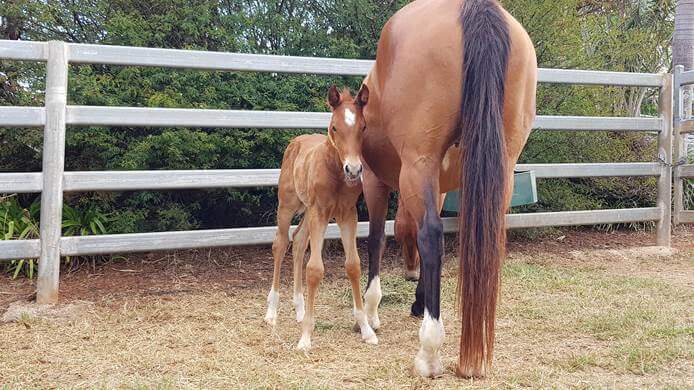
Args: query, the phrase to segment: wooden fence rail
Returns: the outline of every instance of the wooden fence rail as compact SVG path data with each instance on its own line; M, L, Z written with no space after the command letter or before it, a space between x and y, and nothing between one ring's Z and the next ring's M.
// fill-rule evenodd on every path
M370 69L374 61L247 54L47 42L0 41L0 59L47 62L46 107L0 107L0 127L44 127L44 155L42 172L22 173L0 173L0 193L41 192L41 240L0 241L0 259L40 257L37 301L41 303L56 302L58 290L60 256L79 255L271 243L276 227L265 227L73 237L60 237L62 197L65 191L105 191L277 186L278 169L234 169L216 170L63 172L65 126L209 127L292 129L325 129L329 118L329 113L121 107L70 106L66 104L68 64L104 64L130 66L155 66L207 70L299 73L364 76ZM653 118L538 116L534 124L537 130L657 132L659 154L654 162L624 163L544 164L520 164L519 169L534 170L537 178L556 178L646 176L658 177L658 194L656 207L628 209L573 211L507 215L508 228L582 225L657 221L657 241L659 245L670 245L673 93L680 85L694 79L690 74L682 73L673 81L672 75L577 70L539 69L538 80L543 83L620 86L658 88L660 92L660 116ZM691 176L692 166L682 166L675 172L676 178ZM448 218L443 220L446 231L457 231L457 220ZM358 224L358 237L367 236L368 223ZM337 238L338 229L331 225L327 232L327 238ZM385 229L390 236L393 232L393 222L389 221Z

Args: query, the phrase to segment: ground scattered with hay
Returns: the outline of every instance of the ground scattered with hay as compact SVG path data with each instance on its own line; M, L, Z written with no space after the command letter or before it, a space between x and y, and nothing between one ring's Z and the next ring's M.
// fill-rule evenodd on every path
M379 346L365 345L352 330L350 290L341 267L340 252L332 247L326 266L327 278L320 290L312 352L306 354L293 350L301 332L291 309L289 260L285 264L278 328L271 330L262 322L272 266L269 247L140 255L64 276L61 287L62 305L44 309L10 302L31 298L32 282L0 280L0 310L12 322L0 323L0 388L96 388L239 388L385 388L518 387L689 387L694 381L694 229L677 232L675 253L635 246L653 241L651 233L603 233L572 231L511 243L508 262L504 265L497 331L495 365L491 376L483 381L462 380L453 376L458 334L452 307L456 270L452 253L447 256L443 284L443 310L447 336L443 355L447 371L442 378L431 380L418 378L411 373L412 359L418 347L417 336L419 321L408 316L415 285L404 280L394 249L390 248L384 268Z

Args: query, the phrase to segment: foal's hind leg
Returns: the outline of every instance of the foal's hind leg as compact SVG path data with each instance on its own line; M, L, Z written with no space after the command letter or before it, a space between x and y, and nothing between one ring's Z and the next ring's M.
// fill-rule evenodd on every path
M360 263L356 242L357 213L356 208L350 208L345 211L336 219L340 229L341 238L346 258L345 265L346 273L351 284L354 308L353 313L361 332L362 340L369 344L377 344L378 340L373 330L369 324L363 306L360 289L360 278L361 274Z
M269 324L274 326L276 323L279 300L279 282L281 267L281 263L286 253L289 243L289 238L288 233L292 218L297 210L294 204L289 205L285 202L280 202L277 214L278 222L278 226L272 249L274 261L274 266L272 286L267 298L268 305L265 320Z
M293 254L294 286L293 301L295 308L296 318L297 322L302 322L305 314L303 290L303 261L308 244L309 234L309 230L306 222L306 218L303 218L294 233L293 238L292 250Z
M315 301L317 294L319 285L323 278L324 274L324 267L322 257L322 251L325 231L329 220L329 213L316 207L312 207L307 210L307 225L311 249L310 254L310 258L306 268L306 281L308 290L306 314L305 314L302 325L303 329L301 338L296 348L305 351L310 350L311 344L311 337L315 322Z

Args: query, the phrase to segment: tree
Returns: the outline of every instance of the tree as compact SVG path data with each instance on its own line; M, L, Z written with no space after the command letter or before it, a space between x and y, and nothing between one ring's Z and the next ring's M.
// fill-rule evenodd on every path
M694 70L694 0L679 0L676 8L675 25L675 31L673 37L673 65L683 65L686 71ZM685 91L683 101L685 110L681 115L686 118L692 116L693 87L689 86ZM687 147L687 140L689 141L690 147L694 148L694 141L691 136L685 139L685 150Z

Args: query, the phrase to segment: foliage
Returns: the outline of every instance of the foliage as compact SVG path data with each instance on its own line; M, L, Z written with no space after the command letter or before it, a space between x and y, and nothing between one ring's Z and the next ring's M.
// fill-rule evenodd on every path
M25 203L16 196L0 198L0 240L12 240L35 239L39 238L40 197L28 201L28 206L24 207ZM107 227L111 220L110 216L102 212L95 204L89 204L83 209L75 208L65 203L63 209L62 236L79 236L104 234L108 232ZM37 267L37 259L20 259L11 261L5 264L5 270L15 279L20 275L25 275L29 278L33 278ZM80 258L65 257L64 262L74 268L78 266ZM83 258L87 260L92 258Z
M38 218L40 211L40 204L36 201L32 202L28 208L21 207L15 195L10 197L0 198L0 239L5 240L12 240L35 239L39 237L39 229ZM12 260L5 264L5 271L12 275L13 278L17 278L21 274L25 274L28 278L33 278L36 269L37 261L34 259L20 259L16 260Z
M58 39L74 42L255 53L353 58L374 58L379 33L387 18L408 2L403 0L154 0L73 0L63 1L4 0L1 34L10 39L15 34L26 40ZM506 0L503 5L527 28L536 46L539 66L645 72L658 72L667 69L673 10L672 0L625 0L600 2L589 0ZM69 104L92 105L303 111L325 111L325 88L331 83L359 86L360 78L306 75L283 75L243 72L214 72L103 65L70 66ZM303 131L240 129L105 128L69 128L66 149L66 170L199 169L277 168L289 139ZM79 194L73 201L81 210L98 209L109 215L111 233L263 225L274 224L275 191L271 189L191 191L150 191ZM654 139L632 134L547 132L533 132L521 162L575 162L648 161L654 157ZM538 93L538 113L549 115L655 115L658 92L651 89L562 86L542 86ZM615 179L546 180L540 184L541 203L531 209L550 210L652 205L654 201L653 181ZM6 61L0 63L0 105L42 105L44 87L43 66ZM40 171L41 129L0 129L0 171ZM359 216L366 217L363 206Z

